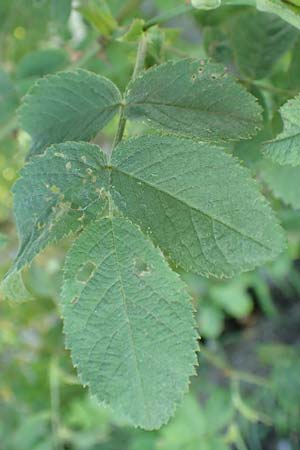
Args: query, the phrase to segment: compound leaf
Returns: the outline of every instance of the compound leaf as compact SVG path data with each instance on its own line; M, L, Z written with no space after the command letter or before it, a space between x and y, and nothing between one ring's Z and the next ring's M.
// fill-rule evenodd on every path
M151 237L173 261L186 270L206 275L223 276L231 276L242 271L249 270L274 258L280 253L284 246L283 234L274 217L270 208L261 195L255 182L250 177L248 170L240 166L236 160L218 148L209 145L175 137L146 136L121 143L112 155L112 193L116 206L134 222L140 225L145 232L151 233Z
M138 78L129 84L126 99L125 113L129 119L139 119L147 120L152 126L185 136L194 136L204 141L221 142L246 138L256 133L261 124L261 109L253 97L228 74L222 65L188 59L175 62L168 62L146 71Z
M283 121L283 130L275 139L264 144L263 149L264 154L275 162L282 165L300 165L300 120L299 122L300 114L300 96L297 97L285 103L280 109L281 116Z
M67 257L64 274L63 304L64 329L66 334L67 346L71 348L73 361L79 372L82 382L89 385L92 393L100 400L109 404L118 412L129 417L134 425L149 429L158 428L169 419L188 387L189 377L193 374L196 361L197 336L195 331L191 304L183 282L167 265L161 253L141 232L137 227L124 218L105 218L89 225L75 242Z
M260 79L269 75L275 64L292 45L296 37L296 30L285 22L280 18L272 14L267 14L255 11L252 12L246 11L242 14L239 14L237 19L234 23L232 31L232 40L235 57L238 66L241 72L247 77L251 79Z
M121 95L117 87L108 79L81 69L50 75L38 81L24 98L24 102L20 109L20 119L22 127L31 135L32 139L31 155L42 153L46 147L52 144L68 141L89 141L111 120L118 110L121 100Z
M34 157L24 168L21 172L21 177L16 183L13 189L14 195L14 208L20 241L20 247L13 267L6 278L9 278L32 261L32 259L48 245L79 229L98 214L106 204L106 199L103 189L108 182L108 173L100 170L105 163L104 155L98 146L85 143L62 143L51 147L42 155ZM6 286L8 286L8 280L5 280Z

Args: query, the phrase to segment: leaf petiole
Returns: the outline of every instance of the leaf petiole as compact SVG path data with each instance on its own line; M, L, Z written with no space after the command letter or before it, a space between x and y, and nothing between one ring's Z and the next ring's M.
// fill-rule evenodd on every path
M139 41L138 46L137 53L134 70L132 75L131 80L135 80L138 75L144 67L147 50L147 37L145 33L143 33ZM114 141L113 146L113 150L117 146L122 139L124 134L125 129L127 120L124 113L124 104L121 104L119 122L118 127Z

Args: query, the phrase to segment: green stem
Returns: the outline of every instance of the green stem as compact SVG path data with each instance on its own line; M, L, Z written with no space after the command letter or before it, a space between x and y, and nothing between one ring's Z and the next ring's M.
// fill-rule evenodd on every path
M132 77L132 80L135 80L140 72L144 67L146 57L147 49L147 37L145 33L143 33L139 42L138 47L136 60L134 69Z
M240 81L246 85L250 86L251 85L275 94L282 95L290 96L291 97L297 95L297 91L293 91L293 90L279 88L275 86L269 85L265 83L258 80L253 80L246 78L241 78Z
M121 105L120 110L120 114L117 132L116 133L113 145L113 148L115 148L119 143L122 139L124 134L125 129L127 120L126 119L124 112L124 105Z
M55 358L51 360L49 374L50 393L51 405L51 420L53 441L54 449L57 450L62 450L60 443L58 432L59 431L60 415L60 402L59 381L57 361Z
M138 75L143 68L145 63L145 60L147 52L147 36L143 33L139 42L138 47L135 65L131 79L131 80L135 80ZM122 104L117 132L114 141L113 148L115 148L123 138L127 120L124 113L124 104Z
M238 371L228 365L226 362L216 355L208 350L202 345L200 347L200 353L213 365L222 371L224 375L229 378L245 382L262 386L268 386L268 381L263 378L247 372Z

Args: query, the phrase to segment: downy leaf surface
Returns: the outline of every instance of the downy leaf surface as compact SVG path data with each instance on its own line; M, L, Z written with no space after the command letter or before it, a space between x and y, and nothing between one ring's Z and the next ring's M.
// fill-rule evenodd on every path
M204 143L197 143L191 140L159 136L145 136L135 139L131 139L120 144L112 155L112 194L117 207L134 222L140 225L173 261L186 270L206 275L223 276L228 277L245 270L249 270L274 258L281 252L284 246L283 234L270 208L267 204L247 169L243 168L234 158L220 149Z
M146 120L151 126L180 135L196 137L203 141L218 142L224 142L249 137L255 134L261 125L261 110L254 97L250 94L230 76L222 65L188 59L175 62L169 62L150 69L142 74L134 81L129 84L126 99L125 114L129 119Z
M276 138L264 144L263 149L264 154L275 162L282 165L291 165L293 166L300 165L300 96L299 96L285 103L279 110L280 111L283 123L283 130Z
M16 220L21 242L14 269L19 270L31 261L46 245L82 228L91 220L96 218L107 204L107 193L110 191L115 204L129 219L141 226L173 261L186 270L202 274L228 277L245 270L249 270L274 258L283 248L282 232L269 208L247 170L241 167L236 160L219 148L206 144L169 136L144 136L121 143L115 150L109 163L99 147L88 143L65 143L52 146L42 155L36 157L22 170L22 176L14 187Z
M262 174L264 180L268 186L275 196L281 200L286 204L291 206L296 209L300 209L300 167L284 166L279 165L275 163L273 164L268 162L263 169Z
M32 137L31 155L42 153L48 145L68 141L89 141L112 119L119 109L121 99L121 95L117 87L109 80L103 77L84 70L78 70L50 75L38 81L24 98L24 102L19 111L21 125Z
M169 419L188 387L189 377L193 374L196 361L197 337L195 330L191 303L184 284L177 275L169 268L162 255L134 224L123 218L105 218L89 225L75 242L67 257L64 274L63 303L62 307L67 345L71 349L73 361L78 370L82 382L89 385L92 394L113 407L116 411L128 417L134 425L149 429L158 428Z
M13 189L14 197L14 208L17 227L20 239L20 248L12 271L19 270L31 262L34 257L50 243L56 242L65 236L81 228L98 214L106 204L107 198L103 190L103 186L108 183L108 173L101 168L105 165L105 156L98 146L90 144L73 142L50 146L44 154L32 158L21 171L21 177L16 183Z

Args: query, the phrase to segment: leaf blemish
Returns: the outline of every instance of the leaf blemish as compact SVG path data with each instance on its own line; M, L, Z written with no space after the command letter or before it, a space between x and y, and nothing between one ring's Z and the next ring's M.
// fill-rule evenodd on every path
M60 188L55 185L52 185L50 188L51 192L56 193L56 194L60 192Z
M95 263L91 261L87 261L80 269L77 275L77 280L82 283L87 283L92 276L96 268L96 264Z
M140 258L136 258L134 261L135 273L136 273L138 277L144 277L151 274L151 267L144 261Z
M68 161L65 166L67 170L70 170L72 166L72 163L69 161Z
M105 188L96 188L96 191L99 197L99 198L104 199L107 197L106 193L104 189Z

